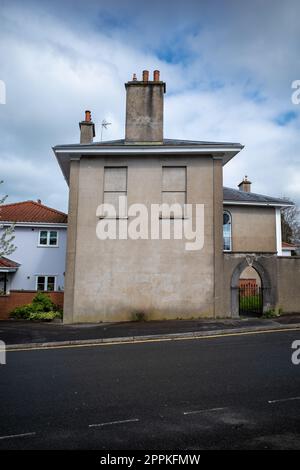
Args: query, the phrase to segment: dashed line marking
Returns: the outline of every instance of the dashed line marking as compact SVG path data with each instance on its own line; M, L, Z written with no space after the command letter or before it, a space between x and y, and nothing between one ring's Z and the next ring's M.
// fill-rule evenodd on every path
M118 424L122 424L134 422L138 422L140 420L138 419L128 419L126 420L120 420L107 422L96 424L90 424L89 426L90 428L95 427L101 427Z
M200 413L211 412L219 411L227 409L226 407L217 407L219 408L202 409L201 410L187 411L183 412L183 415L200 414Z
M300 399L299 395L298 397L283 398L281 399L273 400L269 400L268 403L270 404L284 402L298 400L300 400Z
M16 438L31 436L36 435L36 433L34 432L30 432L32 433L28 433L16 434L12 435L0 436L0 440Z

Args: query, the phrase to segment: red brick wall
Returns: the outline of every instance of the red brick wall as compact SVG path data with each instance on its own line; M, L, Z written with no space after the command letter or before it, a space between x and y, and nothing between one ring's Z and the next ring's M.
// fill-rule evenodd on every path
M0 320L8 319L11 311L15 308L31 302L37 293L36 291L10 291L10 295L0 296ZM63 308L63 303L64 293L61 291L54 292L47 292L52 301L61 308Z

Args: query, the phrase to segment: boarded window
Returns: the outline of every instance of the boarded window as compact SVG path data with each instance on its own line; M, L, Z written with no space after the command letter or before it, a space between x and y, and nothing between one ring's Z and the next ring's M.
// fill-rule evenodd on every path
M127 167L106 167L104 173L104 203L113 205L116 211L116 215L121 217L127 215ZM119 205L119 198L122 196L125 201L125 205Z
M184 216L184 205L186 202L186 167L163 167L162 182L162 203L165 203L169 205L178 204L180 205L181 210L175 211L174 216Z

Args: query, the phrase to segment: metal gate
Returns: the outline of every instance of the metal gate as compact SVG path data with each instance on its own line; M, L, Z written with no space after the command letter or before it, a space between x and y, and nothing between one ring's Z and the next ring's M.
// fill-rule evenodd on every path
M261 287L254 285L249 284L245 285L239 287L239 314L249 316L258 316L262 315L263 311L263 291Z

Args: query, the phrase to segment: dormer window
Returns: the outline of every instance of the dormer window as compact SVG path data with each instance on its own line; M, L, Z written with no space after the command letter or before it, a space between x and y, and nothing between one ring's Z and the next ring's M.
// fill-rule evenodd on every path
M231 216L230 212L224 210L223 215L223 250L226 251L231 251L232 249L232 231L231 226L232 228L231 220Z

